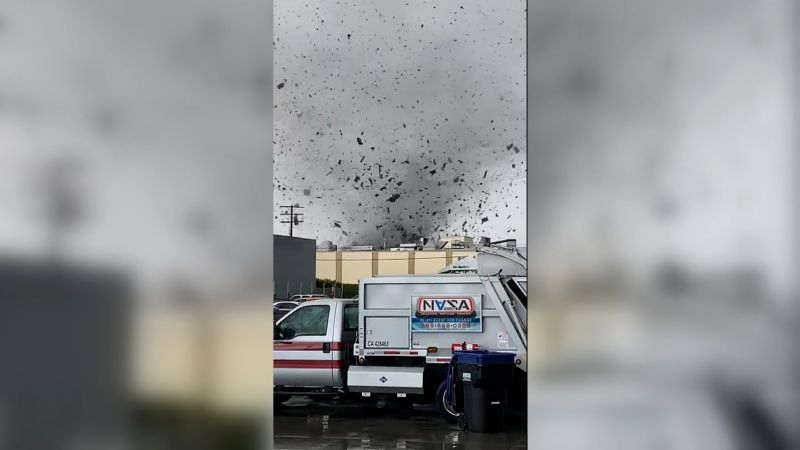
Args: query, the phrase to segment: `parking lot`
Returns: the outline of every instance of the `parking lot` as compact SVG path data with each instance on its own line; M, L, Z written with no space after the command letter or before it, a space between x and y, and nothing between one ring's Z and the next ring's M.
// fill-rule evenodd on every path
M305 397L295 397L274 413L274 449L279 450L302 449L473 449L527 449L525 419L522 415L509 416L504 433L483 434L460 430L458 426L446 423L431 406L416 405L412 411L404 413L388 404L382 407L374 403L323 401Z

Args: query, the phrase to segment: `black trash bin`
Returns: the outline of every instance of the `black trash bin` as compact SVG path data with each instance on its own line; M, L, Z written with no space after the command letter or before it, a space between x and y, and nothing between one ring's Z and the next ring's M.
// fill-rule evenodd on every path
M467 430L478 432L502 432L507 406L508 388L512 385L515 363L515 354L485 351L465 351L455 353L457 383L461 385L463 394L463 408Z

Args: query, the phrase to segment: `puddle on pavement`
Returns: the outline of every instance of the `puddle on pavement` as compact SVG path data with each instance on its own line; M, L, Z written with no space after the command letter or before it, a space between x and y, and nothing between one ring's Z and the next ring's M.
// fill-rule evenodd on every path
M392 407L378 408L374 405L354 404L324 404L303 399L287 403L288 407L277 412L274 419L275 448L296 449L304 448L337 449L402 449L411 450L444 449L463 450L525 448L525 422L509 424L505 433L489 434L474 433L461 431L458 426L444 422L433 408L420 407L401 417Z

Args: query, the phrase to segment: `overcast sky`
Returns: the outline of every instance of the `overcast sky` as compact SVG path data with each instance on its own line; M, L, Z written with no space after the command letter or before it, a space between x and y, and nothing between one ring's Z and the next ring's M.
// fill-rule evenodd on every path
M275 2L275 160L275 206L300 203L305 221L296 230L295 235L344 244L394 245L419 237L435 238L449 234L486 235L494 239L515 238L524 244L526 155L525 40L525 1L414 1L380 2L315 0L302 2L279 0ZM277 209L274 216L276 233L288 234Z
M769 285L785 291L796 279L796 235L793 214L797 199L796 67L792 66L796 49L796 14L791 1L735 2L716 0L665 2L604 0L583 2L534 1L530 13L529 77L530 169L529 253L535 273L596 274L619 270L648 277L659 264L677 265L691 273L717 276L732 271L754 271Z
M286 233L270 206L299 202L307 216L297 235L340 243L393 243L419 235L458 233L525 240L525 175L530 165L531 263L537 270L592 271L620 264L635 269L670 260L708 269L755 266L785 286L794 279L793 256L796 155L792 109L795 99L792 60L795 27L790 1L744 2L733 8L724 0L684 1L678 7L654 1L623 5L613 0L568 5L556 0L538 1L530 16L530 99L526 99L525 4L520 1L350 2L281 0L275 3L274 37L269 29L271 7L244 0L222 2L115 2L84 0L68 4L26 0L7 0L0 11L0 253L43 251L46 240L35 187L47 162L62 154L79 160L88 214L69 242L74 253L137 267L159 279L261 277L270 261L271 228ZM271 198L269 141L274 144L275 200ZM533 146L526 162L526 100ZM274 80L265 46L274 43Z
M123 266L150 280L219 283L240 282L242 277L261 277L271 261L270 128L271 116L270 5L240 0L221 2L160 1L114 2L87 0L68 3L10 0L0 6L0 168L0 254L41 254L47 240L36 186L47 163L67 156L79 164L77 183L86 207L85 217L69 236L68 249L70 256Z

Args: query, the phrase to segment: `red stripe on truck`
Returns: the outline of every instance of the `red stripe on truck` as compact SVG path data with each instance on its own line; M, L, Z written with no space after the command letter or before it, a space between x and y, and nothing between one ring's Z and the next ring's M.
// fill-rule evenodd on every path
M323 351L323 342L286 342L278 341L274 342L273 349L275 351ZM344 346L342 342L331 342L330 345L332 351L336 351L343 350Z
M343 361L339 360L274 360L274 368L289 369L334 369L343 367Z

